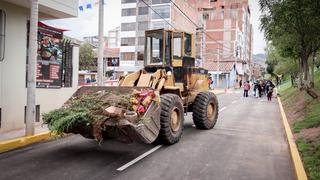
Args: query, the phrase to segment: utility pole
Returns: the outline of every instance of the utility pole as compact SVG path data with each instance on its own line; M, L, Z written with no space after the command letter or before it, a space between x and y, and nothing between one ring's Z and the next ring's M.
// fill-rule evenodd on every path
M104 77L103 70L103 60L104 42L104 6L104 0L99 0L99 33L98 31L99 37L99 44L98 55L98 59L97 78L97 82L98 86L102 86L104 85L103 82Z
M217 60L218 67L217 80L217 86L218 88L220 84L219 80L220 81L219 77L220 75L220 48L218 48L218 60L217 58L218 62Z
M35 93L36 89L36 72L37 50L37 43L38 21L38 0L30 0L31 5L30 8L30 13L29 34L29 45L28 62L27 73L28 71L27 78L27 96L26 117L26 136L34 135L35 129L35 101L36 97Z

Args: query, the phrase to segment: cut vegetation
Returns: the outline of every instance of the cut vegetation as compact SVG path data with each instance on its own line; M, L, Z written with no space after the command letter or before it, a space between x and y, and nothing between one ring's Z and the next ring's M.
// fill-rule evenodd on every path
M295 137L297 146L301 156L303 160L304 166L308 176L312 180L320 180L320 99L314 99L308 95L305 91L301 91L297 88L293 88L289 83L285 83L280 89L279 91L288 120ZM315 75L315 90L320 94L320 71L317 71Z
M121 141L131 141L131 139L126 139L122 137L131 137L125 128L130 128L125 125L134 125L148 124L150 120L149 116L144 116L148 108L151 108L151 104L158 102L158 95L152 90L145 89L137 90L133 90L125 92L100 90L94 91L89 91L81 88L85 90L80 90L67 101L62 108L43 114L43 118L44 124L47 124L50 130L58 135L62 135L65 133L69 133L80 134L85 137L95 139L100 142L108 137L122 138Z

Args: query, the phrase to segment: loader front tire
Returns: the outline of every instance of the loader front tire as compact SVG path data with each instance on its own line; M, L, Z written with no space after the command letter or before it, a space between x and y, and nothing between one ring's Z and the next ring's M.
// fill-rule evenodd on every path
M218 115L218 111L219 107L218 106L218 102L217 98L213 93L209 92L202 92L197 95L192 107L193 109L193 121L197 129L212 129L216 123L217 121Z
M184 118L183 106L181 98L177 95L173 94L164 94L160 96L162 97L161 98L160 105L161 103L160 124L161 126L159 136L158 138L161 143L169 145L174 144L179 141L182 135L183 126Z

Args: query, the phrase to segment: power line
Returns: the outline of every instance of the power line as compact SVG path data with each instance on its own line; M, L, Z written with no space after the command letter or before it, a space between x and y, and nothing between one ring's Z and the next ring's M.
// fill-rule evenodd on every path
M176 6L181 13L192 23L198 28L202 28L199 26L197 26L199 25L195 23L189 16L185 14L186 13L182 11L179 6L176 5L176 3L171 0L169 1L173 4L175 5L173 6Z
M171 0L170 1L183 15L193 24L198 28L203 28L199 26L186 14L186 13L182 11L180 7L174 2ZM224 46L223 44L219 42L208 34L203 30L201 31L212 40L216 42L218 44L222 45L224 49L225 48L231 50L229 51L233 50L229 48Z
M140 0L146 5L154 12L162 19L174 29L176 30L176 28L164 18L157 12L148 4L143 0Z
M177 28L176 28L162 16L156 11L147 3L146 4L145 0L140 0L146 5L154 12L169 25L174 29L177 30ZM227 47L226 47L221 43L217 41L217 40L213 38L209 35L203 30L201 31L212 40L216 42L217 44L222 45L222 48L225 48L229 50L229 51L226 52L232 53L231 49ZM179 8L180 11L185 14L186 18L190 19L188 20L191 21L197 28L201 28L200 26L196 25L196 23L191 20L179 7L175 5L178 9ZM205 44L205 46L208 46L208 44ZM175 2L173 2L170 0L173 4ZM225 51L224 49L223 51Z

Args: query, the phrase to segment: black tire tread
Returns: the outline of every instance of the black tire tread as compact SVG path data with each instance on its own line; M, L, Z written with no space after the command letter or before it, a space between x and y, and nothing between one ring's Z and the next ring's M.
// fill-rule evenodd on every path
M212 129L215 125L216 124L219 112L219 106L217 98L213 93L206 91L207 92L202 92L198 94L193 105L193 121L197 129ZM207 107L210 101L213 101L215 105L216 111L216 116L215 116L213 121L212 122L208 121L207 112Z
M161 97L160 106L161 104L160 122L160 126L161 126L158 138L161 143L169 145L177 143L180 139L182 135L183 124L184 120L183 111L183 106L181 98L177 95L173 94L162 94ZM173 106L178 106L178 110L179 108L181 112L181 126L178 132L174 133L171 131L170 124L170 120L171 114L170 116L171 110L175 107Z

